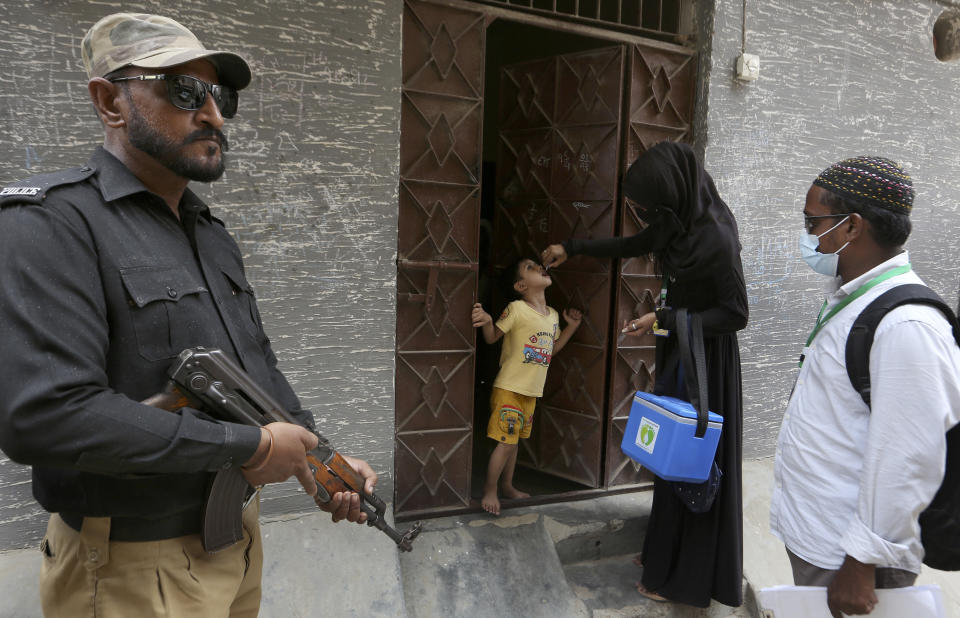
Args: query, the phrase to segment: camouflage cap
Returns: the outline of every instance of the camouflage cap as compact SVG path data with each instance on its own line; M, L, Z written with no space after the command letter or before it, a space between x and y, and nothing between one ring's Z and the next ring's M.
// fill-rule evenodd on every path
M247 86L251 79L251 72L245 60L238 55L228 52L206 49L192 32L175 20L162 16L134 13L116 13L104 17L91 27L82 41L82 58L89 78L102 77L118 69L129 66L155 69L171 67L204 57L215 66L220 80L223 84L239 90Z

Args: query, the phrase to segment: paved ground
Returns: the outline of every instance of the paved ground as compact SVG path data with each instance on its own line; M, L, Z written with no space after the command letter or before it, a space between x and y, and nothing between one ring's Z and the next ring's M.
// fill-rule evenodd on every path
M649 493L636 493L584 501L507 510L498 519L482 514L427 520L413 552L399 554L385 535L365 527L330 523L328 516L319 513L264 521L266 557L263 617L427 617L622 618L631 617L738 618L758 615L753 590L791 582L789 566L781 544L769 534L767 522L773 461L763 460L744 464L745 605L738 609L716 604L705 611L646 600L632 588L640 570L630 561L639 548L649 510ZM36 583L41 557L36 549L0 553L0 617L38 618ZM944 591L950 615L960 618L960 575L926 570L919 582L939 584Z

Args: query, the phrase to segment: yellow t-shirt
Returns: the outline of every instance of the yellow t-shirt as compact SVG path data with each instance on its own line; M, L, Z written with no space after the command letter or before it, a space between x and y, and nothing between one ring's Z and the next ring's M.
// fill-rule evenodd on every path
M543 316L521 299L510 303L496 322L496 326L504 333L499 372L493 386L523 395L538 397L542 396L548 367L551 360L555 341L559 333L559 316L556 310L549 308L549 315Z

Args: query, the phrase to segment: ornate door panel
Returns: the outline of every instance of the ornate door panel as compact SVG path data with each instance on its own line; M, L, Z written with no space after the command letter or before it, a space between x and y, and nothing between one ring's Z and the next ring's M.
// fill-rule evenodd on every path
M397 301L397 333L395 427L395 514L402 515L468 506L470 495L475 333L469 318L477 283L480 158L483 92L484 19L481 13L410 0L404 0L403 33Z
M676 46L651 42L650 46L634 44L630 51L628 110L629 125L622 168L624 172L635 159L652 145L664 140L692 141L693 102L696 85L696 57L693 51ZM607 427L606 482L608 486L634 483L649 477L648 473L639 470L619 449L634 393L638 390L653 391L655 336L619 338L612 355L610 391L610 420ZM616 324L653 310L660 288L653 264L643 256L621 260L617 284L616 315ZM643 224L636 216L629 200L625 200L620 210L620 234L627 236L639 233Z
M520 257L536 257L547 244L571 237L584 238L608 237L613 235L619 148L624 48L617 46L512 65L502 69L499 109L499 147L494 241L496 266L503 268ZM572 306L584 310L584 320L574 339L552 360L543 399L538 403L532 439L522 442L521 461L538 469L594 487L603 484L601 475L612 270L611 260L576 257L551 272L553 284L547 291L547 301L559 311Z

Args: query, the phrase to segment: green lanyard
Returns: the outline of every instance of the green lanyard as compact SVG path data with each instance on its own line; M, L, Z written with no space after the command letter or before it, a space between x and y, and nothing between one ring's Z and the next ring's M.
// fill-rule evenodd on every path
M809 347L816 336L831 318L852 302L863 295L872 288L885 281L896 276L909 272L912 266L908 263L880 275L866 282L835 306L824 316L824 312L827 306L828 300L825 300L818 315L816 324L809 336L806 342L805 348ZM799 365L802 367L804 355L801 355Z

